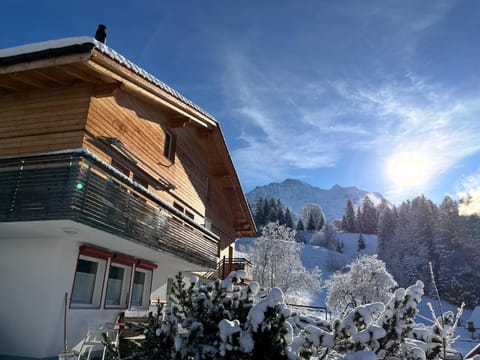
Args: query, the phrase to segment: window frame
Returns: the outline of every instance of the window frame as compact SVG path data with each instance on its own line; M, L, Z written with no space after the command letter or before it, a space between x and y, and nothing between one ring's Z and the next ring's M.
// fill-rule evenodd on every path
M69 304L69 309L89 309L97 310L104 309L108 310L115 309L148 309L150 305L153 282L154 270L159 266L148 261L117 253L93 246L87 245L81 245L79 248ZM73 296L78 279L77 270L79 266L79 260L84 260L97 263L92 299L91 304L75 302ZM124 269L122 280L122 287L120 297L120 304L107 304L108 287L110 278L111 270L113 266ZM132 305L134 280L136 271L141 272L145 274L143 286L141 306Z
M130 294L130 309L146 309L149 307L151 290L152 285L153 271L141 268L137 266L133 271L132 286ZM136 273L140 273L144 274L144 277L142 286L141 303L139 304L134 304L135 286L135 277Z
M111 259L108 270L108 274L105 279L105 292L103 304L104 309L128 309L129 307L130 293L133 279L132 276L134 270L133 266L134 262L135 262L133 258L126 256L115 254ZM117 267L124 270L122 279L121 280L121 288L120 295L119 304L108 304L109 287L111 278L109 277L112 273L112 267Z
M169 131L165 131L165 139L163 153L164 157L168 159L172 164L175 162L176 148L176 135Z
M69 307L73 309L101 309L103 295L105 284L105 277L109 261L108 260L112 257L113 253L105 250L82 245L79 249L79 253L77 257L75 272L71 293ZM93 293L92 298L91 304L75 302L74 298L74 294L78 278L78 270L79 260L83 260L97 263Z

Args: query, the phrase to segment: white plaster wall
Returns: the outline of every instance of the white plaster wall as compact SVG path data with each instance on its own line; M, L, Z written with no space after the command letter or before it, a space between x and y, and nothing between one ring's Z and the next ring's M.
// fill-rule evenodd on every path
M173 278L180 271L192 269L192 264L180 259L101 232L90 233L81 227L79 233L72 235L59 235L58 231L52 237L30 238L8 237L0 225L0 355L35 357L56 357L63 349L63 326L64 296L66 292L70 295L72 288L79 246L87 243L154 262L159 266L153 271L151 299L166 300L167 278ZM115 309L67 309L68 349L80 350L81 340L86 336L88 328L97 328L105 322L114 322L121 310Z
M58 239L0 239L0 281L2 292L0 299L0 324L0 350L9 355L17 355L37 357L45 357L62 351L63 335L63 317L63 298L66 291L70 292L71 283L67 280L72 279L74 268L70 263L75 261L76 253L71 254L70 259L62 259L64 242Z

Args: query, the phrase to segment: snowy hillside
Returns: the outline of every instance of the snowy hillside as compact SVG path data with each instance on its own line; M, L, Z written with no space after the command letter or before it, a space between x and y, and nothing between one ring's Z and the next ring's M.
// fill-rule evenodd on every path
M313 269L316 265L322 270L323 280L328 279L334 272L339 270L344 266L349 264L360 254L377 254L377 235L371 235L363 234L366 246L366 248L358 252L358 240L359 234L343 233L339 233L338 238L344 245L343 252L341 253L318 246L308 245L301 244L301 256L303 264L307 269ZM477 310L478 314L467 309L464 310L460 326L457 329L456 333L459 337L453 347L465 355L480 342L480 329L474 335L474 340L466 328L467 320L474 320L477 329L480 324L480 306ZM302 305L319 306L325 306L325 301L327 293L325 290L319 292L298 294L296 304ZM437 314L439 313L438 306L438 302L433 300L426 296L423 296L422 301L419 305L420 314L417 318L417 322L424 323L430 326L432 317L427 304L431 302ZM245 257L249 246L254 242L253 238L236 240L236 257ZM443 311L452 311L456 312L456 307L448 302L442 301Z
M292 210L297 216L306 204L315 203L320 205L329 221L342 218L345 213L346 204L349 198L351 200L355 209L360 205L367 194L374 204L378 205L383 197L380 193L364 191L355 187L343 187L336 185L328 190L322 189L294 179L288 179L280 183L272 183L262 186L258 186L246 195L249 202L254 205L260 197L280 199L283 204Z

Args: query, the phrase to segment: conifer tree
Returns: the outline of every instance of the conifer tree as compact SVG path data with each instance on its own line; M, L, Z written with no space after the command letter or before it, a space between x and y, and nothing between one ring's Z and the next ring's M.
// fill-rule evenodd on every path
M345 215L344 218L345 219L344 224L342 224L343 229L344 231L352 233L356 231L355 222L355 214L353 206L351 201L350 198L347 202Z
M286 208L285 213L285 226L290 227L288 228L294 229L295 225L294 226L294 221L293 216L289 208Z
M373 203L367 195L362 202L362 209L360 218L361 226L361 232L368 234L377 234L377 214L376 209Z
M387 206L381 206L378 216L378 224L377 228L378 238L378 248L379 258L386 259L387 248L391 242L394 236L395 230L395 222L394 211Z
M299 231L304 231L305 229L302 219L299 219L297 223L296 230Z
M310 214L308 218L308 220L306 230L309 231L313 231L317 230L317 229L314 218L312 214Z
M366 248L366 244L363 236L361 232L359 235L358 242L358 246L357 251L360 252L362 250Z
M355 220L356 218L355 225L355 232L361 233L362 231L363 233L363 222L361 208L357 206L357 210Z

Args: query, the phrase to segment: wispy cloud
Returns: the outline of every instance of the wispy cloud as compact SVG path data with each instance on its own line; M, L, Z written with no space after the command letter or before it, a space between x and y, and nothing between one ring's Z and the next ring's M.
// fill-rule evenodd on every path
M316 169L334 166L349 150L367 151L373 156L386 162L391 156L413 151L423 155L428 166L427 176L429 181L446 171L463 158L480 151L480 123L472 116L479 108L480 103L474 99L465 98L439 85L429 83L410 74L401 81L370 82L364 79L355 79L313 82L309 80L310 93L289 85L301 83L301 79L289 77L277 72L273 77L269 71L261 71L243 55L230 58L228 75L225 80L226 91L231 95L238 121L243 121L240 137L243 145L236 148L233 155L242 173L253 182L290 176L295 176L295 172L304 169ZM391 196L399 196L412 191L422 191L426 183L408 185L395 183L388 191Z
M419 71L417 48L446 19L453 3L446 0L427 5L414 2L395 1L387 7L382 1L363 6L337 7L333 9L334 15L356 24L349 35L359 43L344 39L346 29L315 29L330 31L331 42L339 45L326 47L338 53L321 52L303 57L289 55L294 49L285 49L285 59L274 59L249 47L227 44L223 49L225 69L223 80L223 93L229 100L230 110L239 132L232 154L244 182L252 185L288 177L300 177L314 170L348 164L354 169L357 165L348 158L355 153L372 159L369 164L377 169L368 173L383 177L387 195L398 198L426 192L435 180L471 155L480 152L480 123L475 116L480 111L480 102L475 94L467 93L460 80L453 85L445 74L426 71L424 65ZM418 174L413 177L405 177L404 182L387 180L393 176L386 171L397 160L419 157Z

